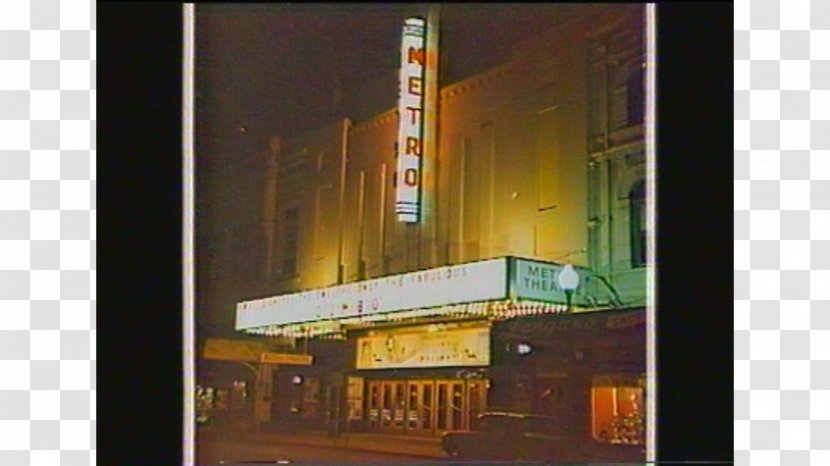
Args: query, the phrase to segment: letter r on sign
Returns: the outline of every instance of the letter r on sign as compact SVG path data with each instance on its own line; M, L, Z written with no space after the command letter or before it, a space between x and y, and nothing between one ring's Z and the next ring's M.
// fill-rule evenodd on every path
M421 156L421 139L412 137L407 137L406 142L406 155L415 155L419 157Z

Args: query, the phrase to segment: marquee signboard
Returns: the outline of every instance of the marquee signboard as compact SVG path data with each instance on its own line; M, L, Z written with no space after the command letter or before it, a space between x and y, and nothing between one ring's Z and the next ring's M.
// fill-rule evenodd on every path
M410 327L404 331L376 332L372 335L358 338L356 369L376 369L434 367L484 366L490 365L490 338L489 327L463 328L441 330L431 326Z
M398 115L399 119L399 129L397 146L396 195L396 211L399 221L416 224L420 218L421 188L421 171L423 151L424 99L426 58L425 39L426 23L423 18L411 17L406 19L403 29L401 48L401 60Z
M636 309L634 310L590 312L582 312L558 316L551 318L547 316L543 318L537 317L526 318L522 320L513 320L497 324L495 327L497 336L502 339L521 339L533 341L555 341L559 339L565 334L585 334L603 336L607 336L614 332L622 332L645 331L646 315L644 309Z
M214 360L234 361L245 362L260 362L262 355L277 348L277 345L281 343L285 344L287 340L281 339L271 339L270 341L252 340L209 338L206 342L202 355L205 359ZM293 346L293 340L290 345Z
M563 265L513 257L503 257L487 260L395 275L325 288L237 303L236 330L245 330L263 327L316 322L340 322L347 319L364 317L371 318L400 311L416 310L507 299L540 303L565 304L569 301L559 279L563 271L568 269ZM573 267L579 278L570 300L573 306L584 307L589 306L587 281L591 271L581 267Z
M261 354L260 362L269 364L292 365L313 365L313 356L306 354L280 353L265 352Z
M511 286L517 298L552 303L567 303L567 297L560 284L559 275L564 269L564 265L517 258L514 263L514 272ZM580 284L573 292L572 301L574 305L588 305L585 283L591 271L581 267L573 267L579 277L578 283Z
M507 258L489 260L396 275L321 289L237 303L236 329L240 330L269 325L279 325L382 314L395 311L427 308L448 305L503 299L507 297Z

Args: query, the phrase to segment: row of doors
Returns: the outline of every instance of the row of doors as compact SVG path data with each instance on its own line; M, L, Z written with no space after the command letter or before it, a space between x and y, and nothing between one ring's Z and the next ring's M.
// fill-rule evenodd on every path
M486 408L487 380L444 379L446 380L376 380L368 381L367 419L369 428L376 430L404 432L419 435L436 435L444 431L468 429L472 420Z

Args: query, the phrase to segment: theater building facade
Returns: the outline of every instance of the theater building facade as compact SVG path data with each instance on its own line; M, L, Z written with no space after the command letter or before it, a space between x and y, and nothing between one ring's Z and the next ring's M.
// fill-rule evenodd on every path
M439 50L439 23L435 12L410 20L402 17L401 94L398 106L359 122L346 119L291 139L274 138L270 147L263 194L262 237L268 252L262 266L274 292L237 303L235 330L260 337L296 337L298 351L313 355L313 365L270 365L262 419L276 426L326 427L417 435L437 435L448 430L467 429L479 413L495 410L548 414L564 421L574 432L598 443L643 445L646 390L646 342L645 167L643 125L644 9L638 5L585 5L568 11L554 27L515 45L503 63L455 83L440 83L440 64L453 59L451 50Z

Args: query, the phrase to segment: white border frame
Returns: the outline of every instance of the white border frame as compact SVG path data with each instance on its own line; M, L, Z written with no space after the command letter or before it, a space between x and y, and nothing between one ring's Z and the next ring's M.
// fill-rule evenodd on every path
M646 168L647 258L646 279L646 356L647 399L646 408L646 462L656 462L657 439L656 426L657 413L656 352L656 253L656 237L655 233L656 219L656 140L655 136L656 128L656 4L648 2L645 6L646 20L646 112L645 125Z
M195 4L186 2L183 6L184 35L183 40L183 161L183 287L184 291L183 334L184 401L183 408L183 466L195 466L195 323L194 214L195 208L194 199L195 189L194 182L195 166L193 130L194 126ZM646 164L647 253L646 326L647 337L646 348L647 407L646 412L646 462L656 462L656 420L657 416L656 355L656 248L656 237L654 228L656 224L656 169L655 165L656 147L656 4L648 2L645 6L646 12L646 109L645 130Z
M194 141L194 92L195 50L194 32L195 24L195 7L193 3L184 3L183 8L183 90L183 216L183 290L184 294L183 325L183 386L184 390L183 417L183 466L195 465L195 318L194 219L195 207L194 200L195 190L194 181L195 174Z

